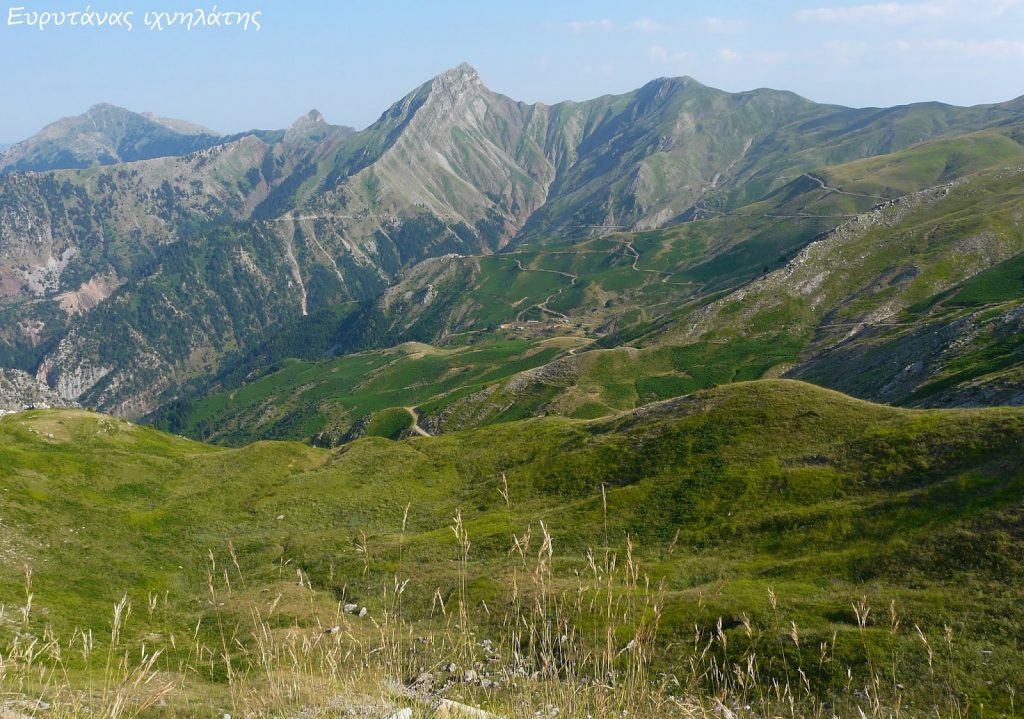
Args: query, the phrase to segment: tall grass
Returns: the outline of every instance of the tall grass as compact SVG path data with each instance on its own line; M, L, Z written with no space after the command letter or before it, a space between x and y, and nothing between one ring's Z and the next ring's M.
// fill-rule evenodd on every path
M454 577L434 592L428 611L410 612L404 599L416 569L402 557L409 507L402 518L397 568L372 601L373 611L364 617L345 611L348 594L317 586L301 568L292 581L280 566L282 580L264 585L245 575L232 544L223 563L210 551L205 587L195 589L205 610L199 623L183 631L168 595L148 594L141 610L126 596L112 607L109 628L82 627L60 637L39 612L28 569L23 599L1 610L0 692L4 719L32 716L63 717L217 716L250 717L313 716L346 710L357 716L385 716L401 707L410 707L416 716L458 716L472 707L504 717L835 717L966 716L985 711L966 703L957 679L953 647L957 639L947 626L935 637L919 626L905 627L895 601L882 616L865 600L853 604L859 646L840 645L836 635L812 645L771 589L764 599L769 611L750 610L771 619L759 625L745 611L738 619L720 617L712 626L695 625L689 639L661 633L666 594L661 581L648 575L629 536L622 545L588 549L584 557L561 557L544 521L510 532L506 564L507 588L500 602L475 601L469 585L473 543L461 510L452 519ZM904 684L930 687L932 705L908 707ZM365 574L373 572L376 555L362 532L355 548ZM907 657L907 639L917 647L916 657ZM920 667L921 676L907 676L908 667ZM506 482L501 495L511 510Z

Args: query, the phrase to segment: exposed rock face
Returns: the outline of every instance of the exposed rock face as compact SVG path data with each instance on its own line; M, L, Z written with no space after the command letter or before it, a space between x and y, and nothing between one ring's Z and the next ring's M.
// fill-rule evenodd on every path
M39 382L26 373L19 370L0 369L0 414L34 408L68 407L77 405L67 402L58 394L49 389L45 384Z

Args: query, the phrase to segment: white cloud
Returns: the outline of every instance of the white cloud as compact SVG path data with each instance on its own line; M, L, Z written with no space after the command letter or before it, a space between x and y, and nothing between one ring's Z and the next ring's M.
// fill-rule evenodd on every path
M868 51L871 47L865 42L861 41L839 40L830 40L821 45L825 51L839 55L848 56L852 56L862 54Z
M997 16L1003 16L1015 8L1019 7L1021 4L1020 0L997 0L993 9L993 14Z
M580 34L592 31L609 31L615 29L615 25L610 19L600 19L598 20L575 20L567 23L568 27L573 33Z
M953 2L940 2L908 3L887 3L867 4L844 7L822 7L799 10L794 15L795 19L802 22L838 23L862 23L867 22L908 23L947 18L953 14Z
M725 62L732 63L738 62L743 59L743 55L739 52L733 49L726 47L724 47L719 50L718 55L719 59Z
M990 20L1004 17L1013 13L1014 9L1021 7L1021 0L977 0L968 6L965 2L964 10L969 12L977 17Z
M652 64L677 64L688 60L692 57L690 53L683 51L671 51L660 45L652 45L648 51L648 58Z
M752 54L752 58L757 64L764 65L779 65L787 61L788 57L787 53L776 51L765 51Z
M715 17L705 17L700 22L702 29L714 33L729 33L740 32L746 28L746 23L741 20L729 18Z
M740 19L711 16L691 21L671 23L644 17L629 23L628 28L637 31L650 33L671 31L676 32L685 32L692 31L696 28L709 33L733 33L743 31L747 26L746 22Z
M641 17L628 22L618 22L607 19L574 20L564 24L573 33L580 34L597 31L606 32L612 31L621 32L657 33L668 32L691 32L696 29L711 33L733 33L742 31L747 28L747 23L740 19L711 16L684 22L669 23L650 17Z
M630 27L635 30L642 32L658 32L667 29L667 26L660 22L649 18L641 18L630 23Z
M917 48L922 48L933 52L952 53L973 57L995 58L1002 59L1024 57L1024 41L1000 39L976 40L960 40L938 39L916 44L902 41L900 46L908 48L912 51Z

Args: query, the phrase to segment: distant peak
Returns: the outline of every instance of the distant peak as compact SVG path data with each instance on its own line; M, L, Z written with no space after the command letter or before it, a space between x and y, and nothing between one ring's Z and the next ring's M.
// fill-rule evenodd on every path
M342 131L346 128L337 128L330 125L319 110L313 109L296 120L285 133L284 138L286 142L318 142L338 131Z
M686 75L674 77L660 77L647 84L652 85L671 85L686 88L703 88L708 87L691 77Z
M292 124L291 129L296 129L312 127L313 126L326 125L327 123L321 112L315 109L313 109L299 118Z
M98 103L90 107L85 114L90 115L104 114L112 112L119 112L126 113L130 111L109 103Z

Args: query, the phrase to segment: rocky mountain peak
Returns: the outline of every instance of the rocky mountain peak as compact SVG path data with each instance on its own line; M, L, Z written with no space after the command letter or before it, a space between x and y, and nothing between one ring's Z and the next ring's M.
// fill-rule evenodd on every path
M319 142L330 136L349 133L350 128L336 127L328 123L320 111L313 109L296 120L285 133L284 142Z
M463 116L462 110L473 99L487 92L476 70L466 62L445 71L422 85L389 108L371 129L388 138L388 143L400 138L409 127L438 129L455 118Z
M692 93L697 91L710 89L690 76L680 76L678 77L660 77L649 82L640 88L638 92L642 94L645 92L664 95L675 92L685 92Z
M326 125L327 123L321 112L315 109L313 109L299 118L291 125L290 129L295 130L318 126Z
M467 63L462 63L446 71L436 77L431 83L432 91L455 97L460 96L484 87L479 75L475 68Z

